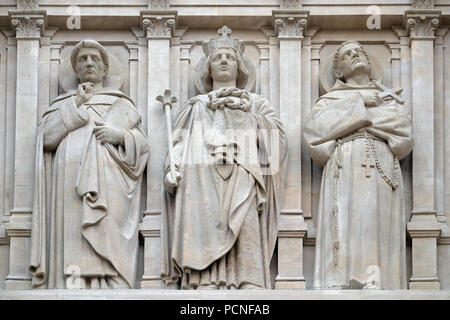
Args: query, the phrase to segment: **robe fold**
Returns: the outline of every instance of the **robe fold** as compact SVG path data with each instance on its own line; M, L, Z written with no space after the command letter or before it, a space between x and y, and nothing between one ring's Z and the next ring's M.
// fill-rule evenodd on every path
M139 125L140 117L131 100L120 91L106 88L94 94L86 103L77 108L73 91L56 98L45 113L38 129L34 203L32 223L30 271L32 275L32 286L42 288L65 288L67 276L76 275L81 277L83 285L87 279L92 279L91 288L101 285L105 287L106 279L113 279L113 284L121 283L130 288L134 287L136 276L138 241L138 226L140 219L140 193L142 176L148 157L148 146L146 137ZM117 146L100 143L93 134L94 121L99 121L124 129L124 146Z
M197 96L180 110L174 128L174 151L175 165L181 176L175 197L165 193L163 242L162 277L168 281L176 282L181 278L181 288L195 288L202 286L214 285L221 288L238 289L245 285L270 288L269 264L274 250L277 237L278 217L280 210L280 193L282 189L287 157L287 141L283 126L266 99L251 93L252 103L249 111L227 108L214 110L207 106L209 99L207 95ZM215 161L218 151L213 146L222 145L233 145L235 149L228 149L225 164L219 164ZM166 172L170 169L166 160Z
M367 108L364 104L363 94L380 92L373 83L365 87L354 87L338 80L332 90L320 98L312 110L312 115L304 131L304 138L307 143L311 157L320 166L324 166L323 171L318 212L314 280L314 287L318 289L329 289L375 287L385 289L406 289L406 226L402 185L400 168L397 163L410 152L413 145L411 120L405 106L392 99L385 101L378 107ZM390 185L385 178L389 180L394 186ZM378 166L375 162L375 155L378 161ZM372 164L367 163L368 157ZM381 174L380 167L385 177Z

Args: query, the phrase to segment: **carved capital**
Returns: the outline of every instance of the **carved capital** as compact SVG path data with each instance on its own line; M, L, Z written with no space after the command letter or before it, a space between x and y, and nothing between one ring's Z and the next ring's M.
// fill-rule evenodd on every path
M10 22L12 29L15 33L17 39L39 39L44 32L45 28L46 15L45 11L9 11L10 18Z
M293 10L273 10L273 22L275 31L279 38L302 38L306 32L308 24L309 11Z
M165 38L170 39L174 34L176 25L177 17L177 11L164 11L148 11L141 14L143 30L147 38Z
M432 10L413 10L405 12L405 23L404 21L405 28L412 38L433 38L435 35L435 30L439 27L441 14L440 11Z

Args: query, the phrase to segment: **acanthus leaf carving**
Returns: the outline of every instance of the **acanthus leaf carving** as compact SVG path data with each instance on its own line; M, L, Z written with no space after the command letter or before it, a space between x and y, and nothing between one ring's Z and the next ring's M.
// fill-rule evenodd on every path
M15 28L17 38L36 38L40 37L41 33L41 29L43 28L44 23L44 19L40 17L21 16L19 17L14 17L11 21L12 26Z
M175 19L170 17L156 16L154 17L147 17L143 19L143 24L147 34L147 37L171 37L173 31L175 27Z
M417 15L407 17L407 21L406 24L411 33L411 36L420 37L434 37L436 28L439 26L440 20L437 16Z
M307 18L290 16L288 17L282 17L276 18L274 22L275 26L275 31L278 32L279 37L303 37L303 35L307 26Z

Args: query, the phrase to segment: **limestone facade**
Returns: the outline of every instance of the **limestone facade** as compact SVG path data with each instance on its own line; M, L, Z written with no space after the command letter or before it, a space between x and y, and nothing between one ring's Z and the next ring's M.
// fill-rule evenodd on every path
M325 91L324 71L333 60L334 51L346 40L358 40L375 59L384 85L388 88L403 88L402 96L412 118L414 145L412 153L400 162L402 171L406 228L406 260L408 289L450 290L450 56L449 52L450 0L374 0L370 1L318 0L95 0L0 0L0 290L31 289L31 276L29 270L31 227L33 208L35 150L38 122L54 98L63 93L60 76L61 62L67 58L75 44L84 39L95 39L119 59L123 72L121 90L134 101L147 134L150 154L143 180L138 265L136 288L162 289L161 270L162 193L167 142L166 117L156 97L169 88L178 101L171 110L173 122L181 105L196 95L195 78L197 64L203 56L202 41L217 37L217 30L225 24L233 30L232 36L245 42L245 54L256 68L255 93L268 99L284 124L289 143L288 149L289 157L278 229L278 243L272 269L273 289L310 289L313 285L317 220L322 170L313 163L301 133L311 115L311 108Z

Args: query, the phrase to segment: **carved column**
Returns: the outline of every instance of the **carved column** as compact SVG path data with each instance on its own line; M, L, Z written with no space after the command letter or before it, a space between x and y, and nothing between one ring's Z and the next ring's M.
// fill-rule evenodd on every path
M437 221L441 223L443 228L447 229L447 223L445 215L445 143L445 128L444 124L445 120L444 115L444 84L445 80L444 75L444 56L445 52L444 45L444 38L448 32L448 28L440 28L435 31L436 35L434 55L434 59L435 63L434 68L434 77L435 81L434 85L435 129L435 185Z
M387 43L387 47L388 47L391 53L391 76L392 82L391 86L394 88L398 88L401 87L401 64L400 47L400 43L396 42L394 43Z
M138 52L138 45L134 44L128 44L127 47L129 51L129 64L130 72L129 70L130 78L130 97L136 105L137 104L138 98L138 59L139 61Z
M190 55L190 51L193 45L192 43L181 43L180 54L180 94L179 101L180 101L179 105L181 106L188 101L189 95L189 77Z
M314 242L316 236L316 232L315 227L313 221L316 218L317 214L314 216L313 214L318 212L318 206L320 194L321 179L322 173L322 169L317 166L313 161L312 163L312 171L311 194L311 219L306 220L308 227L308 238L314 238L313 240ZM310 109L316 103L320 95L320 53L322 48L324 44L320 43L313 42L311 49L311 104Z
M11 25L16 34L17 46L16 114L15 139L14 188L13 207L10 220L6 227L6 231L10 238L10 265L9 274L6 279L6 289L21 289L30 288L31 278L28 271L31 228L31 218L33 202L35 147L38 112L38 85L39 63L39 53L41 34L45 25L46 11L19 11L15 10L9 12Z
M279 53L280 83L280 117L286 129L289 144L288 151L288 174L285 182L283 208L280 216L278 246L278 275L276 279L276 289L305 289L305 283L303 275L303 238L306 234L306 225L303 220L301 190L301 101L301 76L302 42L304 33L307 26L309 12L297 10L273 10L273 23L278 36L280 49Z
M59 45L55 44L56 45L51 45L50 50L50 82L49 86L50 96L50 101L51 101L58 96L59 76L60 54L63 45Z
M259 54L260 52L260 79L261 95L266 98L270 100L270 74L269 51L269 45L267 44L258 44Z
M408 231L412 239L412 276L410 280L410 289L439 289L440 285L437 275L437 240L441 232L441 226L436 220L435 199L435 157L434 142L435 138L434 129L434 51L435 28L439 26L440 12L433 10L414 10L405 12L405 25L411 39L412 97L413 134L415 145L413 151L413 209L411 219L407 226Z
M165 89L169 88L170 82L170 42L175 28L177 11L146 11L141 13L142 23L148 41L148 78L147 133L151 150L147 170L147 204L140 230L145 239L144 248L144 273L141 283L141 288L157 288L163 286L160 276L161 270L161 245L160 241L162 197L165 158L167 149L166 125L165 116L160 102L156 101L155 97L163 93Z

